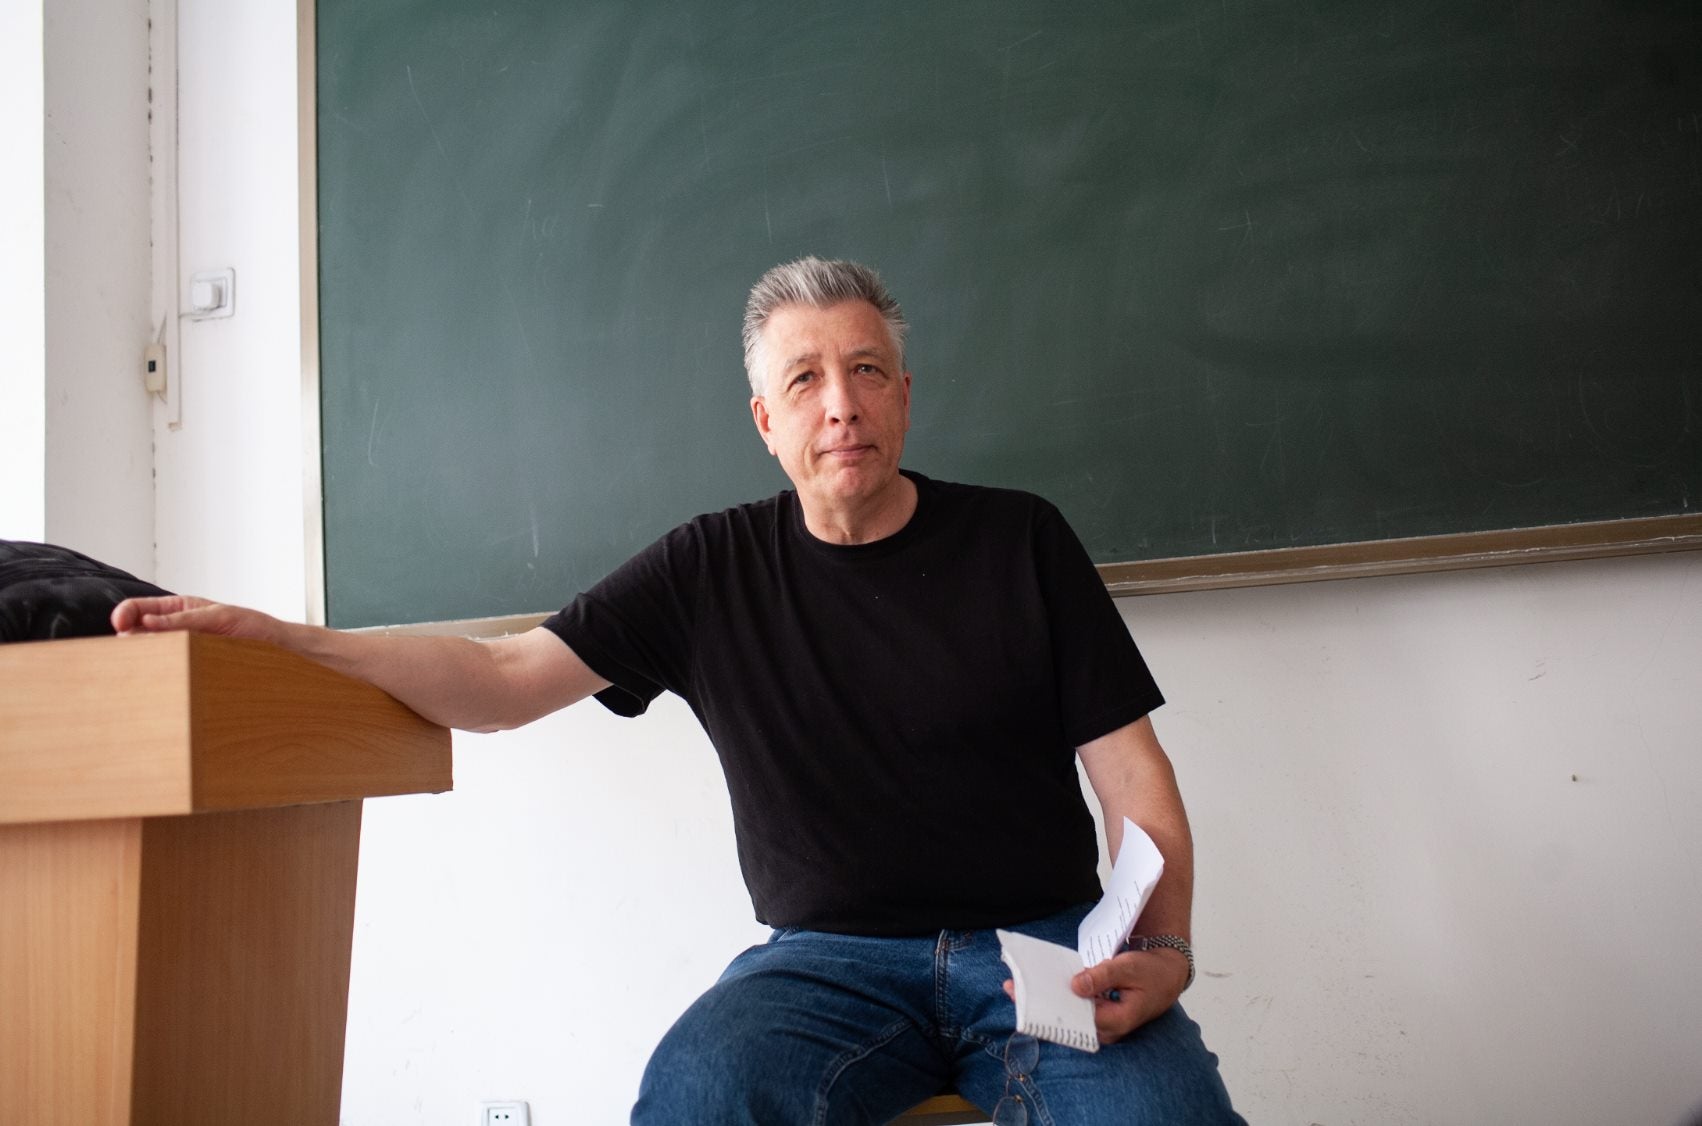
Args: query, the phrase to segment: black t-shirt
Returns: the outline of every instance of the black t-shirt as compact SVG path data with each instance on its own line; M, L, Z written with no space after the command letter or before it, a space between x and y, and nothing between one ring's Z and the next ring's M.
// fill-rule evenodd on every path
M808 533L794 492L695 519L670 532L544 623L612 686L597 697L618 715L639 715L663 689L683 696L710 735L728 781L742 870L760 922L848 933L899 934L1003 925L1041 916L1098 896L1097 843L1076 775L1074 748L1142 717L1163 699L1080 543L1052 504L1026 493L945 483L907 472L918 488L918 509L903 529L886 539L855 546L829 545Z

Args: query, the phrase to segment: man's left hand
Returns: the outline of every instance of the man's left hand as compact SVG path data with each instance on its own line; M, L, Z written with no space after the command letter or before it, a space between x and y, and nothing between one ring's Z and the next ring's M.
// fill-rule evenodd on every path
M1178 1001L1187 979L1188 967L1186 958L1179 951L1163 948L1142 951L1126 951L1078 973L1071 981L1071 988L1079 996L1094 998L1097 1031L1101 1043L1115 1043L1166 1011ZM1004 984L1005 992L1014 999L1014 983L1008 979Z

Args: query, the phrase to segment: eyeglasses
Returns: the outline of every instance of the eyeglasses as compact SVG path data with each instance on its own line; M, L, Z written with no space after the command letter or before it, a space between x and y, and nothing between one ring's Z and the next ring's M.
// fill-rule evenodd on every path
M1020 1084L1028 1080L1038 1061L1039 1045L1037 1038L1025 1033L1013 1032L1007 1042L1004 1053L1005 1079L1005 1093L996 1105L992 1118L993 1126L1028 1126L1029 1114L1026 1103L1022 1095ZM1012 1080L1019 1084L1017 1092L1012 1094Z

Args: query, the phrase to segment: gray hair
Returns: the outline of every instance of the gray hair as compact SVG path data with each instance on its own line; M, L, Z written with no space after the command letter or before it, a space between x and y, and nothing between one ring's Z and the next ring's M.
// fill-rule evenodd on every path
M868 301L882 316L899 354L900 370L904 368L903 353L908 324L899 306L873 268L845 260L824 260L810 256L770 268L751 289L745 309L742 334L745 369L754 395L763 395L763 380L760 374L762 333L773 313L784 306L803 305L822 310L852 299Z

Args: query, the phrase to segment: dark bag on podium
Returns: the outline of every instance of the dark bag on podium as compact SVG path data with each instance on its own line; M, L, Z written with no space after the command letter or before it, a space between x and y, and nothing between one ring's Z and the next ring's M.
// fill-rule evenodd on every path
M0 642L55 639L69 637L111 635L110 613L124 598L163 595L171 593L117 568L62 546L22 541L0 540Z

